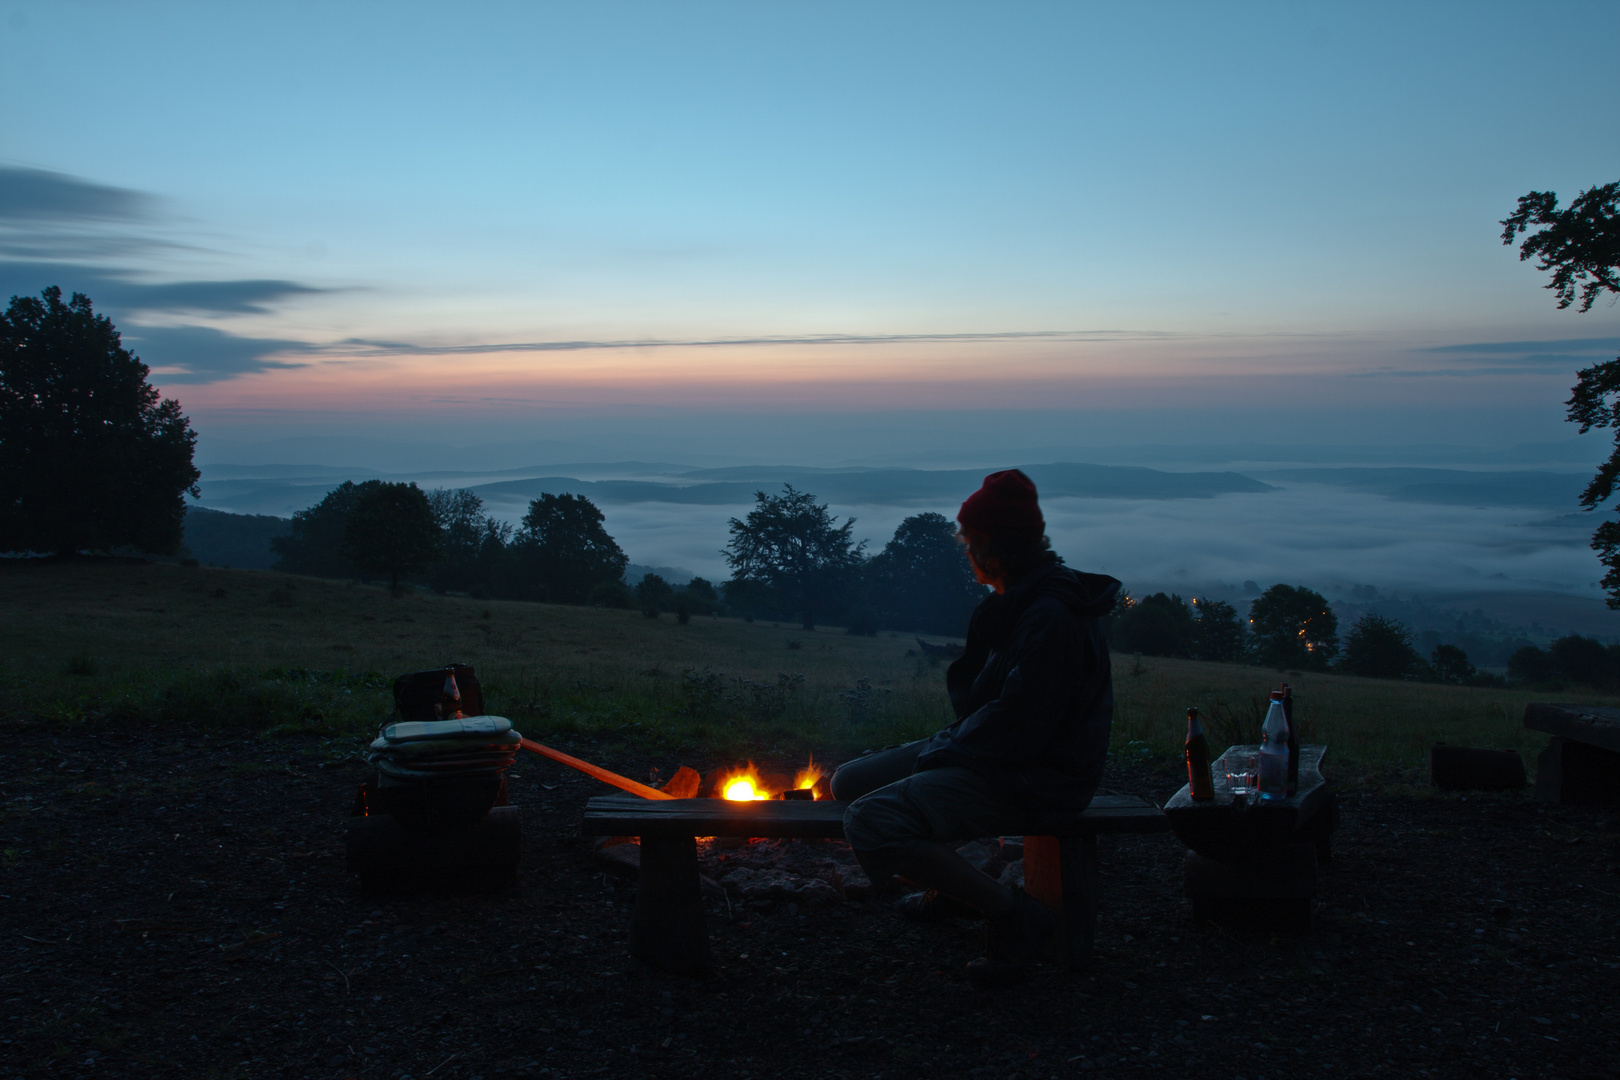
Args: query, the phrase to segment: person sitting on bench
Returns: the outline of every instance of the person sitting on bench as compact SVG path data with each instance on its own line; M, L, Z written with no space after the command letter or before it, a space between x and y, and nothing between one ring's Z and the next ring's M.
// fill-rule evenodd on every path
M976 579L993 589L971 616L964 654L947 669L946 686L957 721L929 738L865 755L838 768L830 783L834 799L850 801L843 824L855 855L876 887L897 876L983 912L988 920L986 956L969 963L969 978L984 985L1003 985L1020 979L1058 924L1049 910L1020 889L1009 889L971 865L954 847L969 839L1029 832L1044 811L1082 812L1090 802L1103 772L1113 712L1110 662L1100 618L1113 609L1121 584L1115 578L1069 570L1051 551L1033 482L1018 469L994 473L962 504L957 520Z

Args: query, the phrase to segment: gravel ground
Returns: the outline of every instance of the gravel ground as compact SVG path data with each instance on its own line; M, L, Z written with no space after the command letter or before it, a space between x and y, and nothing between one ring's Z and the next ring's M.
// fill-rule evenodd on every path
M1540 806L1524 796L1349 793L1312 935L1280 938L1195 923L1179 890L1181 847L1171 836L1103 838L1104 904L1097 965L1081 976L1045 969L1013 991L978 992L963 977L979 931L965 920L917 926L898 918L884 898L809 906L709 900L719 976L698 983L638 967L625 952L632 886L599 868L577 827L584 799L607 789L549 762L526 757L512 775L512 801L525 809L521 886L490 896L364 897L344 867L343 832L360 767L325 762L318 741L253 739L92 721L70 730L10 725L0 763L0 932L6 948L0 978L0 1076L454 1078L605 1076L799 1077L966 1076L999 1080L1082 1077L1615 1077L1620 1027L1620 835L1613 814ZM1141 768L1111 773L1108 788L1167 799L1176 778ZM604 761L634 776L677 762Z

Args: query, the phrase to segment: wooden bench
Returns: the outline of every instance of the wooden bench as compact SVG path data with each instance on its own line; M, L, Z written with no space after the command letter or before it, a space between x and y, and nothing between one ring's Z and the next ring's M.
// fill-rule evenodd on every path
M644 962L678 974L705 975L713 970L713 962L704 925L695 843L697 836L843 839L844 802L798 800L734 802L721 799L646 800L627 795L593 797L587 804L582 831L588 835L637 836L640 840L640 871L630 934L631 953ZM1097 796L1083 813L1048 816L1032 823L1024 839L1025 889L1059 915L1062 928L1054 955L1071 970L1079 970L1091 963L1099 887L1096 838L1100 834L1165 832L1170 826L1166 818L1154 804L1132 796Z
M1526 705L1524 727L1554 736L1537 760L1536 791L1538 798L1559 804L1585 806L1613 805L1620 801L1620 708L1565 704L1533 703Z

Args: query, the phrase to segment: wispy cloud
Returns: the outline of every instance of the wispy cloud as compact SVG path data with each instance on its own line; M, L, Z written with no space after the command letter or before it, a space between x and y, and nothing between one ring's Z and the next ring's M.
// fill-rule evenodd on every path
M969 333L764 335L731 337L501 342L474 344L430 344L357 338L345 339L329 347L325 351L421 356L518 352L549 352L692 347L874 345L926 343L968 343L1047 340L1056 341L1174 340L1182 335L1168 332L1111 330L1056 330Z
M306 342L238 335L216 327L184 324L186 316L221 317L268 314L280 303L333 290L281 278L153 281L145 271L155 252L187 248L162 235L165 225L156 196L41 169L0 166L0 297L35 295L49 285L90 296L98 311L114 316L128 345L151 366L162 384L213 382L271 369L301 366L298 356L314 351ZM143 317L178 325L144 325ZM139 272L129 265L137 259L144 265Z
M1461 378L1533 374L1550 370L1572 371L1615 356L1620 350L1620 338L1603 337L1475 343L1428 347L1412 350L1414 354L1457 361L1450 366L1438 367L1431 362L1412 367L1391 366L1349 373L1351 378Z
M300 362L289 358L315 351L306 343L288 340L238 336L206 326L152 326L126 325L122 331L123 344L157 372L155 381L163 385L209 383L262 371L305 366Z
M75 221L139 220L153 212L155 201L151 196L134 190L95 183L53 171L15 167L0 167L0 223L49 221L55 223Z
M35 261L0 261L0 292L5 295L36 294L47 285L59 285L65 294L82 291L99 307L129 312L226 315L267 313L276 301L333 291L283 279L247 279L145 283L120 270L79 263Z

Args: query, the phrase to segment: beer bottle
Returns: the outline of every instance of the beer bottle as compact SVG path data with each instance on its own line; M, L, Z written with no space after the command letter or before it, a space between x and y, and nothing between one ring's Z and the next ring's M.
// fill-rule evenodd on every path
M1191 799L1202 801L1215 798L1211 769L1210 750L1199 720L1198 708L1187 709L1187 735L1185 745L1185 757L1188 774Z
M1293 702L1292 691L1288 684L1283 684L1283 709L1288 728L1288 739L1287 792L1289 796L1296 794L1298 789L1299 754L1299 742L1293 714Z
M455 679L453 669L446 669L446 677L442 692L442 698L440 708L441 716L445 719L458 719L464 717L460 707L460 691Z

